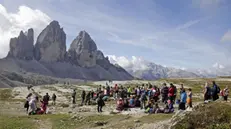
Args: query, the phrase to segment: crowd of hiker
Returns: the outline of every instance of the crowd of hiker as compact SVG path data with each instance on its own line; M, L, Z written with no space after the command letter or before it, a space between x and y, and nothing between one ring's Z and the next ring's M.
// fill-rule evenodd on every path
M28 114L29 115L42 114L46 114L48 112L47 107L49 103L50 99L50 97L48 93L45 93L47 94L43 96L42 100L39 100L39 97L35 95L35 96L31 93L29 93L26 98L26 101L24 105L24 109L25 107ZM57 95L53 94L51 100L52 98L52 105L55 105L56 103L56 96ZM37 105L40 101L40 107L37 106Z
M229 90L227 85L222 91L220 88L216 83L215 81L212 81L211 85L209 82L207 82L205 83L204 94L204 102L207 103L210 101L217 101L215 100L219 99L219 94L223 97L224 101L227 101L228 100Z
M192 108L192 88L185 89L183 84L180 85L180 88L177 88L174 84L170 83L168 87L166 83L164 83L159 87L155 85L149 84L151 83L138 85L136 87L117 85L119 84L114 84L114 86L109 86L107 82L105 87L100 85L96 90L91 90L87 91L83 90L81 94L81 101L80 106L87 105L97 105L97 111L101 113L104 105L105 107L105 101L115 101L116 105L116 110L121 111L131 110L131 108L139 108L146 113L170 113L174 112L174 105L176 104L180 105L178 107L179 110L186 110L186 108ZM31 92L26 98L26 102L24 106L29 115L38 114L46 114L48 109L49 101L53 100L52 101L51 105L55 105L57 96L54 93L51 98L47 92L40 101L38 96L34 96ZM225 89L221 90L214 80L211 84L206 82L204 90L204 102L206 103L212 100L214 101L219 98L219 93L223 97L226 102L228 98L229 90L227 85ZM74 88L71 94L73 104L76 104L76 96L77 94ZM41 102L41 106L37 108L37 103ZM27 89L29 90L33 87L31 87Z

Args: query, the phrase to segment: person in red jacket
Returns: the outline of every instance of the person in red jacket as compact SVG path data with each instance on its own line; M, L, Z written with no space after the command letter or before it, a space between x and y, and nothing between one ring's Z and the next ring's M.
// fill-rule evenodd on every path
M171 101L171 104L174 100L174 86L171 82L170 87L168 93L169 100Z

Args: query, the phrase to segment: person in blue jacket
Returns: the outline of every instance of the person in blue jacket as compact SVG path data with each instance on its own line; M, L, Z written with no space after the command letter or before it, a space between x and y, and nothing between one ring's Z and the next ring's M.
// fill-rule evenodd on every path
M179 110L185 110L185 106L187 99L187 95L185 91L185 89L183 89L180 95L180 99Z

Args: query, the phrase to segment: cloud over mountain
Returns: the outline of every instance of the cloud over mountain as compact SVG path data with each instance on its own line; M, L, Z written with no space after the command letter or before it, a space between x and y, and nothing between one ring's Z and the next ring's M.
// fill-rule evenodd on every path
M21 30L25 31L29 28L34 28L35 33L35 37L39 36L38 35L41 31L51 20L51 19L48 15L37 9L32 9L26 6L19 6L18 10L14 13L8 12L8 11L1 3L0 6L0 57L5 57L9 49L9 42L10 38L15 37L16 37Z

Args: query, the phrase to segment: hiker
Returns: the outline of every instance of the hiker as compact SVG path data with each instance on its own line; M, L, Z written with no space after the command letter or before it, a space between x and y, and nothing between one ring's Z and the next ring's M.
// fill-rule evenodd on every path
M106 88L106 95L109 96L110 96L110 88L109 84Z
M153 111L155 114L160 113L162 112L158 104L159 103L156 103L153 109Z
M206 102L211 99L211 88L209 86L208 82L205 83L204 94L204 102Z
M128 96L129 98L132 92L132 88L129 86L127 90Z
M117 100L118 96L119 89L117 84L116 83L114 87L115 95L115 100L116 98Z
M97 101L97 106L98 104L97 108L98 112L102 112L102 108L105 104L103 100L103 95L99 95L99 97Z
M29 110L30 109L29 115L32 115L36 114L37 108L36 104L38 101L38 96L37 96L33 98L29 101L29 106L30 106Z
M145 111L145 113L152 113L156 111L153 111L153 104L150 100L147 105L147 106L144 107Z
M162 103L163 103L167 104L168 96L168 88L166 84L167 83L164 83L162 89L161 89Z
M141 95L140 102L141 100L141 109L145 108L146 103L147 99L146 94L144 91Z
M186 95L185 89L183 89L181 94L180 97L180 101L179 108L177 109L181 110L185 110L185 106L187 98L187 93Z
M85 106L86 105L88 104L89 106L90 104L91 91L89 91L86 96Z
M165 108L163 110L164 113L168 114L169 113L173 113L174 111L174 109L172 105L170 104L171 105L166 104Z
M123 87L121 88L120 97L123 99L123 101L126 96L126 92L124 88Z
M81 105L83 105L85 100L86 94L85 90L83 90L81 96L82 102L81 100Z
M220 93L220 89L219 86L214 82L216 81L212 81L213 86L212 91L212 97L214 102L215 100L219 99L218 93Z
M168 95L169 99L171 102L172 104L174 101L174 86L171 82L170 84L170 87L168 91Z
M175 103L176 98L177 94L177 88L174 84L173 86L174 90L173 102Z
M46 103L43 102L45 101L41 101L41 105L39 109L38 107L36 114L46 114L47 108Z
M26 103L25 101L24 109L25 107L28 114L29 107L29 103L31 99L32 93L29 93L26 98Z
M28 86L27 87L28 91L29 90L34 86L30 85Z
M72 103L75 104L76 104L76 90L74 88L72 95L72 101L73 99Z
M116 110L121 111L124 109L124 102L122 98L121 98L117 101L117 105Z
M184 89L184 85L182 83L180 89L180 95L182 93Z
M188 89L187 98L187 106L191 108L192 108L192 89L190 88Z
M57 97L55 93L53 93L52 98L52 104L55 105L56 103L56 99Z
M93 100L94 96L94 92L95 91L91 90L91 100Z
M153 95L154 101L155 102L157 102L159 99L160 91L158 87L156 86L154 86L155 90L154 97Z
M222 94L225 102L226 101L228 100L229 90L227 85L226 88L222 90Z
M123 107L124 107L124 110L128 110L129 106L129 99L125 99Z
M43 96L43 101L46 106L48 105L50 98L49 94L47 92L45 96Z
M140 95L141 90L140 92L140 87L137 86L137 87L135 92L137 97L140 98L140 97L141 93Z
M129 101L129 107L131 107L131 108L135 107L135 101L134 96L131 96L130 100Z
M138 97L135 97L135 107L141 107L141 102Z

